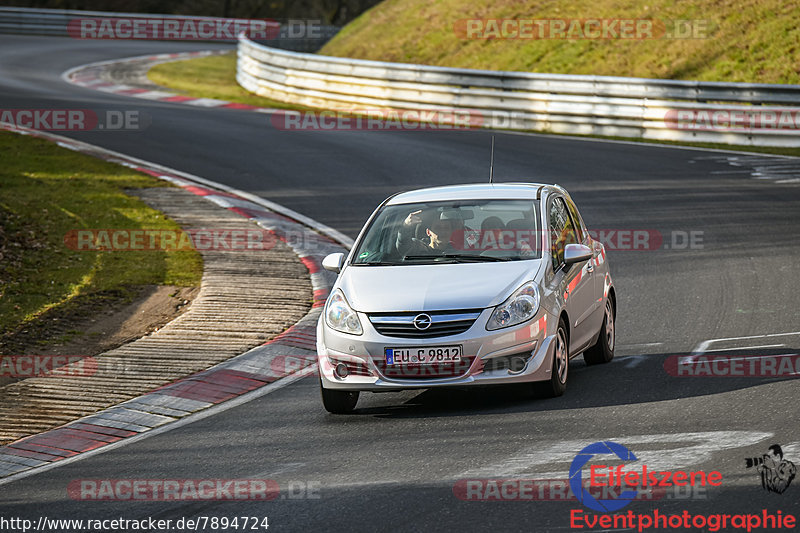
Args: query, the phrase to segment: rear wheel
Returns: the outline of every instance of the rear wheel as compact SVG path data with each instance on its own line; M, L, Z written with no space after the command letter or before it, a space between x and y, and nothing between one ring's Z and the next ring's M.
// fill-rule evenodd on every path
M321 377L320 380L320 388L323 405L328 412L335 414L344 414L351 413L354 409L357 403L359 396L359 391L346 391L326 389L322 386Z
M613 301L609 297L606 302L603 323L596 343L585 351L583 355L585 362L589 365L601 364L610 362L614 358L615 338L615 313Z
M563 395L566 389L566 385L569 371L569 339L565 323L561 317L554 341L555 345L550 379L547 381L536 383L537 392L542 396L547 397L557 397Z

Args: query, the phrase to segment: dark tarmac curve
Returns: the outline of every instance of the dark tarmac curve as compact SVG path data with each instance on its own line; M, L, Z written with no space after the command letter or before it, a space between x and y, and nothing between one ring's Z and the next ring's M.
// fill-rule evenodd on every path
M688 353L704 340L799 331L797 307L800 272L800 185L753 179L718 159L719 153L551 137L496 133L495 181L554 181L568 188L592 229L657 229L669 243L671 232L702 231L702 248L608 252L618 293L618 359L608 366L587 368L580 359L573 360L568 393L559 399L536 400L515 389L363 395L355 415L339 418L323 412L314 378L308 378L213 417L0 487L0 517L63 518L164 518L215 516L269 516L270 531L558 531L570 529L569 511L584 508L574 502L463 502L454 496L453 483L483 469L483 477L525 477L554 472L566 479L570 461L535 462L536 451L602 440L635 441L637 436L672 434L677 443L699 438L700 460L692 462L690 453L673 455L687 462L669 467L723 471L724 483L704 499L633 503L625 510L705 513L778 511L798 513L800 483L780 495L762 492L756 473L744 469L744 458L763 454L773 441L786 445L800 442L800 397L795 380L674 378L663 371L665 356ZM373 208L390 193L423 186L486 180L490 132L284 132L272 128L267 115L229 110L210 110L99 93L67 84L59 77L66 69L89 62L147 54L212 48L207 43L103 42L0 35L0 108L90 108L96 110L134 110L151 115L153 123L142 132L82 132L70 136L258 194L354 236ZM319 487L319 498L281 498L268 502L87 502L70 500L65 487L74 479L182 479L255 477L276 479L284 490L291 481ZM800 351L800 335L733 341L725 347L785 344L785 352ZM655 460L680 444L650 443L629 446Z

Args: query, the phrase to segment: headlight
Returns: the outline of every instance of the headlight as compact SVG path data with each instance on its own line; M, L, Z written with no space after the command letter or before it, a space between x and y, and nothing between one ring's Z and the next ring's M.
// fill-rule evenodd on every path
M356 312L349 306L341 291L337 289L331 296L327 304L325 311L326 324L333 329L342 332L357 335L361 335L363 332L361 324Z
M528 282L521 287L509 298L502 304L496 307L491 316L486 326L486 330L495 330L520 324L530 319L535 316L539 308L540 299L537 285L533 282Z

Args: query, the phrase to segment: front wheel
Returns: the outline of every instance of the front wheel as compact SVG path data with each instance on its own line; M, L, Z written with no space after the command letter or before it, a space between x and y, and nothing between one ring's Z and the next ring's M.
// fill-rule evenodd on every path
M535 383L538 394L545 397L557 397L563 395L566 389L566 385L569 371L569 339L566 327L562 317L560 320L554 342L556 343L553 358L553 362L550 379L547 381Z
M350 413L355 409L359 396L359 391L345 391L326 389L322 386L321 377L320 379L320 388L323 405L328 412L335 414L346 414Z
M614 358L615 338L615 314L614 305L610 297L606 302L603 322L596 343L585 351L583 355L585 362L589 365L601 364L610 362Z

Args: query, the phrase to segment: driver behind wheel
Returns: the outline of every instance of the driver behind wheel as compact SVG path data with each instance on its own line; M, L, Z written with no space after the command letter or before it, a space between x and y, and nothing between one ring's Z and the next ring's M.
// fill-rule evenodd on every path
M417 226L423 223L423 210L417 210L408 214L398 232L396 246L398 252L405 256L414 255L432 255L438 252L449 252L455 250L451 242L451 238L456 227L461 218L455 210L447 210L440 212L426 228L425 233L426 237L422 239L414 237L414 231Z

